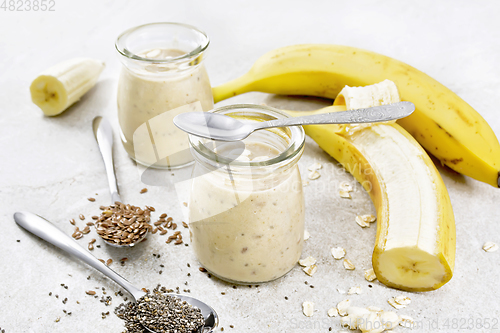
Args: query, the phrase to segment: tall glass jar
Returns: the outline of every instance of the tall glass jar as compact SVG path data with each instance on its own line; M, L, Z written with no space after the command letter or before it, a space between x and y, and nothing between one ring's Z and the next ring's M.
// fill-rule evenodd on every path
M176 23L153 23L131 28L118 37L115 45L123 65L118 86L118 116L123 146L131 158L144 165L159 168L178 168L191 163L193 159L189 149L187 135L173 124L172 119L179 113L193 111L207 111L213 109L213 99L210 82L203 61L210 41L205 33L192 26Z
M282 276L292 269L300 258L303 244L304 224L304 202L301 178L297 164L304 150L304 130L298 126L256 131L243 141L235 142L220 142L204 139L190 135L189 139L195 161L189 207L189 223L192 246L199 261L209 272L222 279L235 283L251 284L270 281ZM288 117L285 113L271 108L256 105L244 104L219 108L213 111L233 117L245 122L258 122Z

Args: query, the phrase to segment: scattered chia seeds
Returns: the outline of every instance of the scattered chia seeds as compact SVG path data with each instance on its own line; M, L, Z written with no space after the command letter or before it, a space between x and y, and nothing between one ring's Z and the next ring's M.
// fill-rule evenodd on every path
M138 300L137 303L133 302L123 303L118 306L115 310L115 314L121 319L125 321L126 332L131 333L144 333L143 325L144 326L159 333L164 332L189 333L196 332L204 323L204 318L200 310L179 298L170 295L164 294L166 288L158 286L152 291Z

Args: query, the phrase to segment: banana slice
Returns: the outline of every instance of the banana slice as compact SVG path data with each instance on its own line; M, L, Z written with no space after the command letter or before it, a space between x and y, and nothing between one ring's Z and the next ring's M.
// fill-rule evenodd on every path
M60 114L77 101L96 84L97 80L105 65L102 61L84 58L77 58L63 62L51 67L40 74L31 84L30 89L32 101L48 116L54 116Z

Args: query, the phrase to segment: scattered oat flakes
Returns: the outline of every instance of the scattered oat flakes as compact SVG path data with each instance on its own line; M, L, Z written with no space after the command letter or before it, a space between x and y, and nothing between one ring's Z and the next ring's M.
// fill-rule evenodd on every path
M360 217L363 221L368 223L372 223L376 221L376 216L369 214L365 214L367 215L360 215Z
M304 315L308 317L312 317L313 315L314 309L314 305L312 302L306 301L307 302L303 302L302 306L303 312Z
M142 194L147 192L149 190L146 188L142 188L144 189L141 189L140 193Z
M92 290L88 290L90 291L86 291L86 295L87 294L92 296L96 294L96 292Z
M362 294L362 291L360 286L355 286L351 287L348 291L348 295L357 294L359 295Z
M350 306L350 300L348 299L342 301L337 304L337 309L340 316L345 316L347 315L347 311Z
M187 202L183 202L183 204L186 208L188 206Z
M378 312L376 313L383 311L381 308L374 306L368 306L367 309L372 312Z
M303 270L307 275L312 276L316 273L317 269L317 266L316 265L312 265L310 266L304 267Z
M341 289L337 288L337 291L341 294L346 294L346 291Z
M376 274L374 272L373 268L371 268L366 271L365 270L364 276L367 281L371 282L375 280L376 278Z
M351 192L353 191L353 187L347 182L343 182L339 184L339 189L346 192Z
M313 171L308 174L308 178L311 180L313 180L317 179L321 176L319 172L315 170L316 171Z
M333 247L331 251L333 258L338 260L343 259L346 253L344 249L340 247Z
M350 318L347 316L340 318L340 323L341 327L348 328L352 330L358 329L357 328L356 321L353 321L352 318Z
M305 180L303 180L302 183L303 187L305 187L309 185L309 181Z
M316 263L316 259L310 256L308 258L302 259L298 261L299 265L304 267L309 266L310 266Z
M352 198L349 192L342 190L340 190L339 193L340 197L345 198L352 199Z
M385 331L386 330L392 329L394 328L399 324L400 320L400 319L399 315L394 312L390 311L380 311L379 315L382 323L383 323Z
M399 316L400 320L399 325L406 328L413 328L414 324L414 321L412 317L405 315L401 315Z
M321 169L322 169L323 165L317 162L313 164L308 167L308 170L311 171L315 171Z
M496 243L492 242L485 242L482 247L485 252L493 252L497 251L499 247L498 246Z
M411 301L410 297L401 295L400 296L394 297L394 301L399 304L401 305L405 305L405 306L410 304L411 302Z
M310 233L306 230L304 230L304 240L306 240L310 238Z
M354 264L348 259L344 259L343 264L345 269L348 270L354 270L355 268Z
M370 227L370 223L364 221L361 217L362 216L356 216L355 220L357 224L363 228Z
M378 314L371 312L370 313L362 315L358 320L358 329L362 331L362 332L371 333L379 333L384 331L384 326Z
M388 303L392 306L397 309L400 309L404 308L411 303L411 299L409 297L400 295L402 296L393 297L388 300Z
M337 317L339 313L338 314L338 309L335 307L328 309L327 315L330 317Z

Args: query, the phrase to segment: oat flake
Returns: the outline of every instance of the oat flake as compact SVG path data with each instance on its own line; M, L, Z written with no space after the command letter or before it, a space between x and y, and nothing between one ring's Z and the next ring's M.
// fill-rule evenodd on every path
M375 280L376 278L376 274L374 272L373 268L371 268L366 271L365 270L364 276L367 281L371 282Z
M485 252L493 252L497 251L499 247L498 246L496 243L492 242L485 242L482 247Z
M306 301L307 302L303 302L302 306L303 312L304 315L308 317L312 317L313 315L314 309L314 305L312 302Z
M339 313L338 312L337 308L333 307L334 308L329 309L327 313L328 316L331 317L337 317Z
M310 266L304 267L303 270L307 275L312 276L316 273L317 269L317 266L316 265L312 265Z
M341 182L339 185L339 189L343 191L349 192L353 191L353 187L347 182Z
M306 230L304 230L304 240L306 240L310 238L310 233Z
M362 294L362 291L360 286L355 286L351 287L348 291L348 295L357 294Z
M334 258L335 259L339 260L343 258L345 258L344 257L346 253L344 249L340 247L334 247L333 249L332 247L331 253Z
M308 178L311 180L313 180L317 179L321 176L319 172L315 170L308 174Z
M347 315L347 311L350 306L350 300L348 299L342 301L337 304L337 309L340 316L345 316Z
M354 264L348 259L344 259L343 264L345 269L348 270L354 270L355 268Z
M299 260L298 262L300 266L305 267L313 265L316 263L316 259L310 256L304 259Z
M339 193L340 197L349 199L353 199L352 198L349 192L342 190L340 190Z

